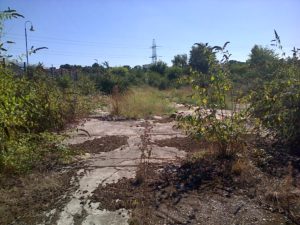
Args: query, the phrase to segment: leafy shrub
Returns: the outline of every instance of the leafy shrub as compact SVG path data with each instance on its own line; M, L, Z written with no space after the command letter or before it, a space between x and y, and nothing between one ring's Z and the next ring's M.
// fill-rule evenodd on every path
M252 116L258 119L258 122L268 129L274 135L276 139L288 145L299 152L300 136L300 71L300 67L294 63L282 62L282 66L276 71L274 79L266 84L258 90L252 93L250 97L251 105L250 112Z
M80 76L78 81L76 83L76 87L74 87L78 90L79 94L85 96L90 95L94 95L96 91L95 83L87 76Z
M168 68L167 72L167 76L170 81L179 79L182 75L183 75L184 71L181 67L173 67L175 66Z
M51 159L45 160L50 153L50 157L63 156L64 148L58 147L55 143L59 142L57 135L47 133L47 132L62 129L67 122L73 121L77 116L86 114L91 108L87 96L94 93L94 86L88 77L80 77L79 80L75 79L72 80L70 76L62 76L56 79L51 78L46 75L46 71L40 63L37 67L29 66L26 75L22 72L18 78L15 72L16 67L8 66L11 69L5 68L5 65L0 64L0 173L4 171L15 172L23 172L39 164ZM0 37L3 31L3 24L6 19L18 18L24 16L9 8L0 12ZM11 40L4 43L0 40L0 45L1 49L0 54L1 61L6 55L1 52L8 52L4 45L13 43ZM43 49L47 47L41 47L33 50L33 53L40 49Z
M13 73L9 70L1 67L0 70L0 158L0 169L21 170L35 160L34 155L43 155L43 147L41 139L45 142L45 145L50 142L43 138L43 132L62 129L66 123L72 121L78 116L82 116L89 112L92 108L89 102L88 96L81 95L80 87L76 89L60 88L57 83L53 79L43 76L34 76L32 80L22 77L14 77Z
M244 122L245 119L243 115L235 110L230 111L226 110L227 106L228 96L232 96L232 84L229 78L228 59L230 54L225 49L227 43L222 47L216 46L213 48L209 48L203 54L207 56L208 68L205 74L199 72L193 71L190 77L187 78L194 90L194 97L197 101L198 107L194 114L186 116L180 117L180 126L186 129L191 134L200 139L212 144L213 148L218 156L223 157L235 157L237 153L242 151L244 148L244 143L242 136L245 131ZM215 59L215 54L219 52L222 53L223 58L219 63ZM231 97L231 101L235 100ZM236 102L231 105L234 106Z
M146 73L147 79L147 84L151 86L151 87L155 87L161 89L159 90L163 90L167 88L168 86L168 82L167 78L163 75L159 73L150 71Z
M7 140L5 152L4 150L1 155L0 166L0 171L2 170L7 173L22 173L32 169L33 168L46 169L44 168L50 167L60 162L62 163L70 154L68 148L60 143L63 137L52 133L43 132L45 133L34 134L32 133L22 133L12 139Z
M64 76L58 76L56 79L56 83L57 81L58 87L59 87L63 89L66 89L71 87L72 86L72 82L71 77L67 75L62 75Z
M269 129L269 133L273 135L277 140L287 145L297 153L300 154L299 148L300 140L300 68L298 54L300 49L293 48L293 58L285 58L285 53L282 51L282 59L274 61L270 67L275 68L271 79L266 82L257 90L250 95L250 100L251 106L249 111L251 116L257 119L258 125L262 125L265 128ZM272 45L277 47L281 52L282 50L281 40L276 31L274 31L276 39L272 40Z
M128 76L119 76L109 71L108 72L108 73L97 77L95 83L96 81L96 88L105 94L112 94L114 86L118 86L120 92L123 92L127 90L130 84Z
M150 71L158 73L162 75L164 75L166 72L167 68L167 64L161 61L156 62L158 63L151 64L149 70L150 68Z

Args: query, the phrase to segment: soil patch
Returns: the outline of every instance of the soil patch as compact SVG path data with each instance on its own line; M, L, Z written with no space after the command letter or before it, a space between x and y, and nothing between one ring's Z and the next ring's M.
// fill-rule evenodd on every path
M172 165L165 166L156 164L141 164L135 179L123 179L114 184L109 184L104 187L100 186L94 192L92 201L101 202L101 209L116 210L121 208L132 209L132 214L129 224L234 224L238 222L244 224L284 224L290 221L281 214L277 212L272 212L262 207L254 198L250 198L239 189L233 185L233 178L225 172L231 165L230 161L217 161L214 163L202 161L201 164L195 163L187 162L180 166Z
M108 152L116 149L127 144L128 137L126 136L119 136L115 135L117 136L106 136L83 142L84 143L70 145L70 149L77 151L82 151L88 153L93 153Z
M187 152L192 153L205 149L205 148L207 145L203 142L198 141L194 139L191 137L174 137L174 138L158 140L155 141L154 144L161 147L167 146L168 147L174 147L178 149L183 150Z
M59 208L62 202L61 196L68 194L71 191L70 180L74 173L73 171L63 172L36 172L34 171L29 174L21 176L4 176L0 177L0 224L6 225L11 224L35 224L41 221L45 216L45 212L52 208Z

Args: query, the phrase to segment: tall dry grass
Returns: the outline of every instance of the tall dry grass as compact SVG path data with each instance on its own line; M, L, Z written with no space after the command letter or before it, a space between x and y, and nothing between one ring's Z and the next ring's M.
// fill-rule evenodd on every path
M111 98L110 110L111 114L123 116L129 118L146 118L155 115L167 115L173 113L174 109L169 100L164 97L159 90L153 88L147 87L132 88L123 94L119 93L116 89L113 94Z

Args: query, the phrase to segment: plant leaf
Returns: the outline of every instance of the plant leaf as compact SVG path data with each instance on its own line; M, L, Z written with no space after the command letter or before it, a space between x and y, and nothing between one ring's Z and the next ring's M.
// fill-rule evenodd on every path
M44 49L48 49L48 47L40 47L35 49L34 48L33 53L35 53L40 50Z
M231 43L228 41L223 45L223 50L226 48L227 44Z
M218 51L222 50L222 47L218 46L214 46L213 48L212 46L212 50L217 50Z

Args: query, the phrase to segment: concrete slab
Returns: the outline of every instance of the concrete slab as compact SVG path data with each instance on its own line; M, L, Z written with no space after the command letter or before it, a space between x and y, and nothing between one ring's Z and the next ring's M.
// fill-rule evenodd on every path
M121 135L128 136L127 145L121 147L109 152L102 152L98 154L91 154L84 159L85 167L77 172L76 178L78 187L76 191L71 195L69 200L64 207L60 211L56 209L58 219L54 224L62 225L85 224L119 224L127 224L130 212L124 209L113 212L99 209L100 202L96 204L90 202L91 197L98 186L116 182L123 178L134 178L136 175L137 167L141 161L141 157L142 153L140 149L142 145L141 136L145 133L144 120L134 121L102 121L96 118L93 118L88 120L69 133L71 138L66 143L74 144L81 143L85 141L112 135ZM158 163L167 162L171 162L186 156L185 152L172 147L161 147L148 143L148 149L151 150L149 161ZM155 123L152 121L148 121L151 126L149 133L150 138L150 142L161 139L166 139L178 136L182 137L184 134L174 128L175 123ZM46 222L43 224L50 224Z

